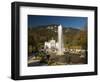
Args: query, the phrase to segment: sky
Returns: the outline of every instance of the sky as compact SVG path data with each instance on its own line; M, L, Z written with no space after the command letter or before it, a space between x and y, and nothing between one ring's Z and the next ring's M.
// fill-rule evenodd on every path
M28 27L33 27L43 25L56 24L60 24L65 27L71 27L79 29L84 27L85 26L86 26L88 19L87 21L87 17L77 17L63 16L50 16L36 15L28 15Z

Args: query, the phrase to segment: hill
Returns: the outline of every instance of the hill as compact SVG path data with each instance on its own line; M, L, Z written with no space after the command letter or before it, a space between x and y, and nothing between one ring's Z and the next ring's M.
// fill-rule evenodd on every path
M34 51L38 51L39 49L43 48L45 40L46 41L48 41L52 39L52 36L57 42L58 36L57 28L59 26L55 24L50 24L52 25L46 25L42 26L44 25L35 27L29 27L28 30L28 47L32 46L32 49L34 49ZM81 46L82 48L86 48L87 46L87 31L86 30L71 28L73 27L63 27L63 36L64 44L65 48L69 48L75 46Z

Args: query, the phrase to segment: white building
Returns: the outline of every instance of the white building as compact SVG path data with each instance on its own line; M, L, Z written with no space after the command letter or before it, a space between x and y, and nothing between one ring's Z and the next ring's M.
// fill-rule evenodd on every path
M57 42L52 38L53 39L48 42L45 42L44 47L44 49L48 52L53 52L51 51L56 52L57 52L58 48L58 42Z

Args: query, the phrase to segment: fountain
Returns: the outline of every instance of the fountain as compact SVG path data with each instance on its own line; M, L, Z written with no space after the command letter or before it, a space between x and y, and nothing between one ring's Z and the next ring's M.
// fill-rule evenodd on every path
M62 30L62 26L60 24L58 27L58 50L57 55L64 55L63 51L64 53L64 51L63 38Z

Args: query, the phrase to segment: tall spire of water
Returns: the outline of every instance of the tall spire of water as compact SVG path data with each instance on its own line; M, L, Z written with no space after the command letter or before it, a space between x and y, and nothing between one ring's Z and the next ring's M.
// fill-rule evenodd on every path
M63 51L63 37L62 30L62 26L60 24L58 27L58 51L57 55L63 55L64 54Z

